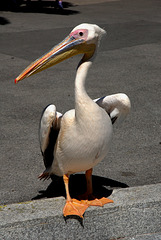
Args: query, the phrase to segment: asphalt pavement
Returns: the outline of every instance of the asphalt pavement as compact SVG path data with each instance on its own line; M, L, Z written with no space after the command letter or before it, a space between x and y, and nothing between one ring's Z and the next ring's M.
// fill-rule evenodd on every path
M89 94L93 99L110 94L121 92L125 93L129 96L132 106L130 114L122 125L115 126L110 152L102 162L94 168L94 174L95 190L103 189L110 192L114 188L140 186L159 183L161 179L161 139L160 135L161 111L160 107L161 95L161 82L160 78L161 72L161 2L157 0L139 0L101 1L101 4L96 1L76 1L64 2L64 11L56 10L51 6L31 4L30 9L23 5L17 11L0 11L0 103L1 107L0 122L1 139L0 144L0 204L7 204L48 197L64 196L64 191L61 180L57 186L51 180L43 182L36 178L44 169L39 146L38 134L39 122L42 110L50 103L54 103L58 111L63 113L74 107L74 82L76 69L80 56L77 56L23 81L15 85L14 80L25 67L38 57L65 38L70 31L77 25L84 22L97 24L106 30L107 34L102 41L97 57L89 73L86 86ZM71 181L76 179L81 188L82 175L72 176ZM72 189L74 195L74 185Z

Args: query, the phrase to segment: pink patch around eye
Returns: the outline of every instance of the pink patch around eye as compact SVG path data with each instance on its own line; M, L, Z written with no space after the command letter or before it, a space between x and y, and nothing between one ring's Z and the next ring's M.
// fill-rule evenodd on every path
M70 33L70 36L74 36L72 37L77 38L79 37L85 40L87 39L88 34L88 30L86 29L80 29L76 30L74 32Z

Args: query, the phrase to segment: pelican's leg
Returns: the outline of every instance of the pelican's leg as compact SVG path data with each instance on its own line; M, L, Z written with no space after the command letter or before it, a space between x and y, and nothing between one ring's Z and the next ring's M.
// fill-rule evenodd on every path
M113 200L111 200L107 198L103 197L99 199L94 196L93 194L92 177L92 170L94 169L90 168L92 169L87 170L85 174L87 183L87 189L86 193L81 196L81 200L82 198L84 199L88 199L86 200L82 200L82 202L86 203L90 206L102 206L108 203L113 203Z
M63 210L63 213L65 217L69 215L76 215L83 218L83 215L86 210L88 207L87 203L82 203L82 202L75 199L72 199L69 192L69 177L66 173L66 175L63 175L64 185L65 183L66 197L66 203Z

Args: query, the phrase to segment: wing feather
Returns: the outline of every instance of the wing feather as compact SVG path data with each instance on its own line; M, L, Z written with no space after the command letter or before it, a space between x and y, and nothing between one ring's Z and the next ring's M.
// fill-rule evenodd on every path
M54 159L54 151L55 143L56 143L60 128L62 114L58 112L56 112L56 108L54 104L53 106L52 104L48 106L43 111L40 123L40 135L39 133L40 141L40 146L43 157L44 162L46 169L50 168Z
M119 94L115 94L111 95L96 99L94 101L108 113L111 119L113 125L117 119L122 120L120 121L124 120L124 119L129 112L131 107L130 99L129 99L127 95L122 93L117 93Z

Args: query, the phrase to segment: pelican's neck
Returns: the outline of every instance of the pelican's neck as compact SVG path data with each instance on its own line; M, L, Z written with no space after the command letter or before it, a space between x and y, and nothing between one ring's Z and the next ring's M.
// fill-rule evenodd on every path
M85 82L87 74L89 69L92 64L92 61L88 60L89 61L81 61L79 65L78 66L76 75L75 84L75 108L76 112L81 108L83 107L91 101L92 101L90 97L88 95L85 89Z

